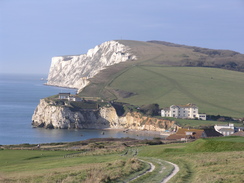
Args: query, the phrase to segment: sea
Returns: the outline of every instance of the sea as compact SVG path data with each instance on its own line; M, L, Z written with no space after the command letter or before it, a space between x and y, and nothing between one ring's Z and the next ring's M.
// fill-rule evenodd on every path
M35 144L46 143L79 141L94 138L123 138L152 139L160 135L156 133L144 132L131 132L125 133L121 130L108 130L100 129L102 130L82 129L55 129L33 128L31 124L31 119L35 109L41 99L50 96L63 92L68 92L73 94L77 93L75 89L64 88L45 85L46 79L47 76L43 75L7 74L0 74L0 145L21 144Z

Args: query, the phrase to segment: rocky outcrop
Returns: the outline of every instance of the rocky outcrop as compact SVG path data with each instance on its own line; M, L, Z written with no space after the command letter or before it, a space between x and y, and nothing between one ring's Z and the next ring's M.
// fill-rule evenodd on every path
M109 41L97 46L93 49L90 49L85 55L67 56L53 57L52 60L50 69L48 77L47 85L51 85L63 87L77 88L81 91L87 84L90 84L88 79L93 77L102 70L109 66L122 62L128 61L132 61L137 59L135 55L131 53L130 48L116 41Z
M116 112L115 108L111 106L107 106L101 107L97 109L84 109L73 111L69 106L61 105L55 105L51 103L45 99L41 99L39 104L33 114L32 119L32 125L36 127L53 128L70 129L77 128L81 129L83 128L102 129L106 128L119 129L149 130L154 131L163 131L167 129L174 129L176 126L174 121L160 119L144 116L140 113L136 112L128 112L126 115L119 117Z

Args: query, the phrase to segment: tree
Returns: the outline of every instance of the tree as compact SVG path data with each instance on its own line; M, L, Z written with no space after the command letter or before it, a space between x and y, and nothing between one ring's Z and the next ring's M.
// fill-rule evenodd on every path
M154 116L159 114L159 105L157 104L147 104L149 105L145 105L141 106L140 111L141 109L141 112L145 114L150 116Z

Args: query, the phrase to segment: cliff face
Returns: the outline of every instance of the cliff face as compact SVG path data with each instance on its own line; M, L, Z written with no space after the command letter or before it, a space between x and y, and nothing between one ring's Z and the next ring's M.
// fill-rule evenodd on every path
M64 87L76 88L81 90L89 83L88 79L94 76L106 67L122 62L138 59L130 52L130 48L116 41L108 41L88 51L87 54L75 56L67 56L53 57L52 60L50 69L48 79L47 85L52 85Z
M175 122L173 121L166 120L142 116L142 114L136 112L128 113L124 116L120 117L117 115L116 110L112 106L108 107L103 107L96 110L86 110L72 111L68 106L62 106L54 105L48 102L44 99L41 99L39 104L33 114L32 119L32 125L36 127L53 128L70 128L68 129L77 128L81 129L86 128L101 129L105 128L122 129L148 130L157 131L162 131L166 129L172 129L176 127Z

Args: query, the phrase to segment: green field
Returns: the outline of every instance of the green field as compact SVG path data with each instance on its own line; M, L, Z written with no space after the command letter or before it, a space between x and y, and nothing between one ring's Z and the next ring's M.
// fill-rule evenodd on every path
M170 46L167 44L158 44L146 42L123 40L118 41L130 47L132 52L137 56L137 60L123 62L109 67L103 70L93 78L90 79L90 84L79 94L83 97L93 96L94 97L100 97L106 100L115 100L128 103L139 106L145 104L157 103L162 107L168 107L173 104L177 105L190 103L194 103L199 106L200 112L212 115L218 115L236 117L244 117L244 73L235 71L226 70L224 69L239 69L235 68L230 68L231 61L239 64L238 68L242 68L244 55L225 50L212 50L201 48L195 49L195 47L189 47L181 45ZM204 67L195 67L197 66L206 66Z
M2 146L0 152L0 182L8 183L17 182L87 182L97 183L100 182L126 182L148 170L150 167L148 163L152 163L155 167L154 171L149 172L134 180L133 183L153 183L160 182L172 172L173 166L164 161L172 162L178 165L180 170L169 182L201 182L224 182L228 183L231 182L239 183L243 182L242 176L244 172L243 168L244 154L244 137L220 137L222 138L200 139L191 143L170 144L160 145L145 145L144 142L123 140L104 141L96 142L96 141L55 144L50 144L41 145L41 149L36 149L35 146ZM125 142L129 146L123 146Z
M212 121L210 120L201 120L185 119L181 119L169 118L165 118L173 121L176 121L176 124L183 128L194 128L199 129L199 128L203 129L211 127L217 124L218 125L228 125L229 122ZM235 127L243 127L243 124L238 122L232 122L234 121L230 122L233 123Z
M130 103L136 105L140 105L152 103L158 103L162 107L168 107L173 104L181 104L194 103L198 105L200 112L215 115L220 115L236 117L243 117L244 113L244 99L243 95L244 89L244 73L219 69L211 68L183 67L162 67L140 66L134 66L121 75L113 79L109 86L109 87L125 91L136 93L136 95L128 98L119 99L120 101Z

